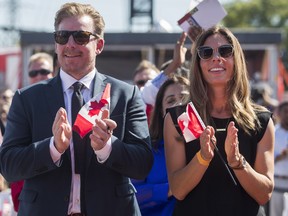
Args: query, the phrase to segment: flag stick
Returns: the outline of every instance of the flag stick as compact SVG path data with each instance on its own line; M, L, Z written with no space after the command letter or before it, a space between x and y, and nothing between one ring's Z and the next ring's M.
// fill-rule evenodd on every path
M216 152L220 158L222 162L227 170L235 185L236 187L237 185L237 183L230 170L227 164L223 158L218 148L212 139L210 139L216 151ZM199 114L197 111L197 110L192 102L190 102L191 107L193 110L203 129L207 128L206 127Z
M218 148L215 144L213 140L211 138L210 140L215 148L216 152L220 158L227 170L234 183L235 186L237 186L237 183L232 174L227 164L223 158Z

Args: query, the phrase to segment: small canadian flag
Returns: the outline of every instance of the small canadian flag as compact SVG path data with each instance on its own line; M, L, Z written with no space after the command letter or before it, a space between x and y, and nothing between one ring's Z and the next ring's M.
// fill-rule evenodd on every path
M77 132L80 136L82 138L91 131L96 119L101 119L104 110L108 110L109 112L110 106L110 90L111 86L109 82L105 88L103 92L103 93L98 94L88 101L80 110L76 118L75 122L73 126L73 130Z
M197 111L192 102L191 102L187 104L186 108L186 112L183 113L177 118L178 124L182 132L186 142L189 142L199 138L201 134L204 130L205 129L205 125Z

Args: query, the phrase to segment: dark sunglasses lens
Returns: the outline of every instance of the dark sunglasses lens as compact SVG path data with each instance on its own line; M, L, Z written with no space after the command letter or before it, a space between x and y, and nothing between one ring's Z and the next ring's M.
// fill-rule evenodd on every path
M211 57L213 54L213 49L210 47L200 47L198 50L198 54L201 59L207 59L211 58Z
M31 71L29 71L28 75L30 75L28 76L32 78L37 76L38 72L35 70Z
M226 58L231 56L233 52L233 47L230 45L223 45L222 47L221 45L218 49L218 51L221 57Z
M51 71L45 69L41 69L40 71L39 69L39 73L42 75L47 75L51 73Z
M73 33L73 37L75 42L80 45L87 44L89 42L90 36L91 34L88 32L82 31L78 31Z
M35 70L29 71L29 75L28 73L29 77L31 77L32 78L37 76L39 74L43 75L47 75L51 73L51 71L45 69L41 69L39 70Z
M63 45L67 43L70 35L68 31L57 31L59 32L55 32L54 35L55 42L59 44Z

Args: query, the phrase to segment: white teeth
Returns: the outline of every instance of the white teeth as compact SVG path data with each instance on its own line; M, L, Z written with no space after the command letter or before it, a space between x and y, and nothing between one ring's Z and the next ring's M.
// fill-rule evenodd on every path
M225 69L221 68L214 68L210 69L210 71L223 71Z

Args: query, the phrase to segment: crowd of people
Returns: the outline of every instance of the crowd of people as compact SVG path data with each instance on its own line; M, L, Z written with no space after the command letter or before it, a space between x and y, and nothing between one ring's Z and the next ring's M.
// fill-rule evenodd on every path
M119 215L168 216L187 215L281 216L288 212L288 98L284 97L276 103L265 104L255 100L249 79L243 50L238 40L228 28L218 25L197 33L190 50L193 58L185 59L188 48L184 45L188 35L183 31L175 44L173 56L159 68L145 59L140 62L134 72L132 85L116 79L97 70L97 58L104 49L104 20L100 13L90 5L78 3L66 3L56 12L54 21L55 57L43 52L33 54L29 61L28 68L30 81L29 85L14 92L8 89L1 91L1 127L0 168L3 185L0 194L0 214L1 212L1 194L9 199L11 209L9 215L49 216L78 215L76 216ZM75 129L75 124L86 106L97 111L91 118L89 127L83 136ZM178 119L184 114L189 117L183 128ZM108 94L105 99L97 99L104 91ZM196 115L189 113L192 105L196 110ZM193 134L193 139L187 140L187 133Z
M287 170L288 162L288 95L285 94L283 98L276 109L275 114L278 120L275 126L275 139L274 162L275 166L274 175L274 190L269 204L269 208L270 216L276 216L281 215L283 216L288 215L288 194L287 196L288 188L288 174Z

